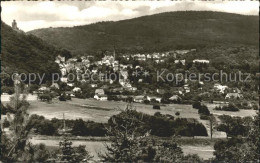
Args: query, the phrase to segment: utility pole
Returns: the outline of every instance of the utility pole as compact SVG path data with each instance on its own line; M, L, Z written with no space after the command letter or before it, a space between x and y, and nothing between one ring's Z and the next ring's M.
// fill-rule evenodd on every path
M210 120L209 118L210 122L210 135L212 141L213 129L213 115L210 115Z
M63 130L64 134L66 130L65 117L65 113L63 113Z

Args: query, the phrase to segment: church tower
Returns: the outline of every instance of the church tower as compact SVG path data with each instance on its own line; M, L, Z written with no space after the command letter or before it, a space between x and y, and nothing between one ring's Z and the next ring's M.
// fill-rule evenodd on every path
M16 20L13 20L12 25L12 29L16 30L20 30L19 29L17 26Z

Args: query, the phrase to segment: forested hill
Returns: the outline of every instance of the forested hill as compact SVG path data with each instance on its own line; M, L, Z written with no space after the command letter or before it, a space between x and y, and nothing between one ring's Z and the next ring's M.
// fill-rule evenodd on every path
M171 12L152 15L126 20L114 22L102 22L88 25L63 28L51 28L39 29L29 32L59 47L66 48L75 52L93 52L104 49L112 49L114 44L121 49L151 50L162 49L169 50L169 48L193 48L199 46L222 44L233 44L258 45L258 16L249 16L227 13L204 11L180 11L178 12Z
M14 30L3 22L1 22L1 62L2 72L8 73L10 74L14 72L35 73L46 73L47 78L51 73L55 72L59 72L59 66L55 62L55 56L59 55L55 47L49 45L43 40L32 35L28 35L23 32Z

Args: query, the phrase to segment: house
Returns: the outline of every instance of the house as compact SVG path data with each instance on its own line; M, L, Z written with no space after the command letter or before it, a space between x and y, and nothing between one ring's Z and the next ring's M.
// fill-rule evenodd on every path
M58 83L53 83L50 87L50 88L54 88L59 89L59 87Z
M181 96L180 98L178 95L174 95L168 99L171 101L176 101L181 100Z
M41 87L37 90L40 92L50 91L50 88L48 88L44 86Z
M67 83L68 86L73 87L74 85L74 83Z
M214 83L214 88L221 93L224 94L225 90L229 87L227 86L216 83L215 85Z
M188 93L190 92L190 88L188 84L185 84L184 87L185 92Z
M142 96L135 96L133 97L133 101L138 103L142 103L144 100L145 99L144 96L140 95Z
M122 79L128 79L128 71L120 71L120 75L124 78Z
M98 67L93 67L92 72L93 73L97 73L98 71Z
M185 65L185 60L174 60L174 63L178 64L176 63L182 63L180 64Z
M167 92L163 89L156 89L156 92L159 94L165 94Z
M107 99L107 95L96 95L95 94L94 99L102 101L107 101L108 97Z
M67 73L67 69L63 67L63 68L60 69L62 76L65 76Z
M133 92L134 92L138 89L135 87L127 87L126 90Z
M227 93L227 96L226 94L225 99L237 98L238 99L243 97L241 94L237 93Z
M196 59L192 61L194 62L192 63L207 63L208 65L209 61L209 60Z
M65 95L67 96L74 97L74 95L75 97L74 92L70 91L65 91Z
M97 86L97 84L91 84L89 85L93 88L96 88Z
M61 80L61 82L67 83L68 81L67 77L63 77L59 80Z
M105 94L104 89L96 89L95 91L95 95L104 95Z
M123 92L123 88L121 87L119 88L114 88L110 90L110 92L117 93L117 92L122 93Z
M72 91L75 92L81 92L81 88L77 87L75 87L75 89L74 87Z
M182 55L187 53L191 50L176 50L175 53Z
M131 64L127 64L127 68L128 67L132 69L133 67L133 65Z
M139 79L138 82L139 83L143 82L143 79Z
M147 100L150 101L153 99L158 102L161 103L161 99L163 98L151 96L147 96Z
M65 57L63 57L59 55L58 57L57 55L55 62L59 64L60 63L65 62Z
M131 84L129 83L125 83L124 88L128 89L132 88Z

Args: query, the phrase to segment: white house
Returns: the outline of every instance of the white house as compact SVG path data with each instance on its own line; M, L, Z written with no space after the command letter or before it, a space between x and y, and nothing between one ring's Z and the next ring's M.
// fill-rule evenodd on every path
M67 83L68 81L67 77L63 77L59 80L61 80L61 82Z
M72 91L75 92L80 92L81 90L81 88L77 87L75 87L75 89L74 87Z
M174 60L174 63L182 63L180 64L185 65L185 60Z
M196 59L192 61L194 62L192 63L207 63L208 65L209 61L209 60Z
M95 94L94 99L102 101L107 101L107 99L108 99L106 95L96 95Z
M134 96L133 99L134 102L141 103L144 101L144 96Z
M173 95L173 96L169 98L169 100L174 101L180 100L182 98L177 95Z
M163 98L151 96L147 96L147 100L150 101L153 99L158 102L161 103L161 99Z
M74 83L67 83L68 86L73 87L74 85Z
M58 83L54 83L49 87L59 89L59 87Z
M47 91L50 91L50 89L44 86L41 87L37 90L41 92Z
M104 89L96 89L95 91L95 95L104 95L105 94Z
M89 85L93 88L96 88L97 86L97 84L91 84Z
M224 91L229 87L224 85L223 85L216 83L215 85L214 83L214 88L221 93L224 94Z
M241 97L242 99L243 95L238 93L227 93L227 96L226 94L225 99L236 98L240 99Z

